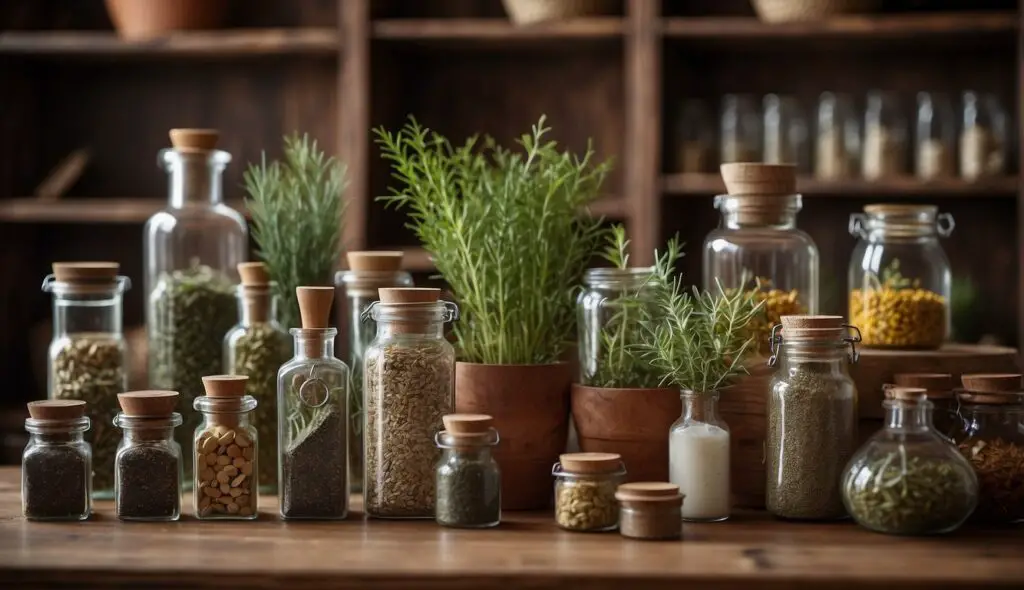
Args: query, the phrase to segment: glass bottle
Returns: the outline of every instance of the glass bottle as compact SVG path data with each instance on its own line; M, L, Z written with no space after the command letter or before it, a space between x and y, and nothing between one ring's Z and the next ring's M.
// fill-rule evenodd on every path
M92 491L96 498L108 499L113 497L114 477L114 460L120 437L111 422L117 411L117 394L127 390L128 373L126 343L123 333L122 294L130 288L131 282L127 277L118 275L119 265L113 262L57 262L52 265L53 273L44 279L42 290L53 295L53 337L48 350L48 398L60 400L78 399L87 402L86 411L93 427L88 439L92 446L94 475Z
M413 279L411 274L400 269L404 253L398 251L354 251L345 253L349 269L335 273L335 287L343 291L346 305L340 316L339 324L344 327L342 356L347 359L351 372L350 386L349 465L350 488L355 492L361 492L364 467L363 430L363 412L362 369L365 352L374 336L375 332L372 320L364 314L371 303L378 300L378 288L413 287Z
M21 481L22 507L25 518L29 520L85 520L91 515L92 454L89 443L84 440L83 433L89 429L90 419L85 415L87 402L79 400L45 400L28 403L29 418L25 420L25 428L30 436L22 457Z
M188 407L196 396L202 394L201 377L222 372L223 339L234 323L236 315L234 286L237 281L236 266L245 259L248 246L247 227L241 215L223 203L221 188L222 171L231 158L229 153L214 149L218 136L214 130L172 129L170 135L174 148L161 150L157 160L169 173L169 205L149 218L144 230L144 268L150 388L180 392L184 406ZM199 418L191 415L177 434L181 448L190 448L189 434ZM192 480L192 457L185 456L186 487Z
M682 391L683 415L671 426L669 440L670 482L678 486L685 499L682 508L682 520L711 522L727 520L730 515L730 435L728 426L718 416L719 391L700 392Z
M136 521L173 521L179 518L183 476L181 447L174 441L174 428L182 423L182 415L173 411L180 397L177 392L161 391L124 392L118 396L122 411L113 419L113 424L123 430L123 438L118 448L115 463L115 511L118 519Z
M918 101L915 158L916 177L925 180L954 177L956 173L954 157L956 138L956 124L951 102L946 94L921 92L916 96Z
M450 414L443 417L445 429L438 433L435 439L437 445L441 450L441 457L436 466L436 485L437 495L435 520L442 526L466 528L486 528L496 526L500 523L501 511L501 478L500 469L491 451L499 442L498 432L492 427L493 420L491 416L479 414Z
M855 454L851 460L842 479L843 499L848 512L859 525L878 532L901 535L921 535L945 533L956 529L964 522L975 508L978 496L978 482L970 465L958 452L935 432L931 422L932 406L920 389L892 388L892 399L883 402L886 412L886 427L871 437Z
M763 131L761 114L753 97L749 95L735 94L728 94L723 97L721 121L721 135L720 142L721 154L720 159L721 163L746 162L757 162L761 160L761 152Z
M366 451L364 482L365 511L368 516L382 518L433 518L435 514L435 466L441 454L432 441L435 433L443 428L443 416L454 412L454 348L443 336L444 324L458 318L458 307L453 303L439 300L441 290L420 288L380 288L380 301L371 304L367 313L377 324L377 333L364 358L364 387L366 406L364 427Z
M854 344L860 340L856 327L845 324L840 316L783 316L781 324L774 326L771 340L774 354L767 363L772 367L781 359L778 369L770 381L767 409L766 458L766 509L777 517L792 519L838 519L846 516L839 485L842 473L857 444L857 389L848 371L846 347L850 347L849 362L854 363L859 359Z
M858 172L861 147L861 140L859 119L855 112L852 98L848 95L838 93L826 92L820 96L818 111L818 123L815 154L815 177L824 180L836 180L853 178Z
M258 434L251 421L257 402L253 397L245 394L248 377L233 375L216 375L202 377L205 395L194 398L193 407L202 415L202 422L195 430L192 447L197 463L194 485L194 514L197 519L222 520L252 520L258 518Z
M280 477L281 516L286 519L343 519L347 516L350 487L348 479L349 409L348 388L350 377L348 366L334 356L334 342L338 330L328 327L330 311L335 295L334 287L297 287L297 293L303 328L292 328L295 352L293 358L280 367L277 378L279 450L278 466Z
M710 171L712 164L714 141L714 131L709 124L710 118L702 100L690 98L683 102L676 125L676 160L675 171L681 173L705 173Z
M927 400L933 404L933 424L937 432L951 442L960 437L963 425L960 415L959 402L955 394L951 374L945 373L903 373L894 375L893 379L895 386L925 389ZM885 395L889 397L887 389Z
M906 173L907 141L907 128L906 119L896 94L877 91L873 91L868 94L865 121L862 163L862 176L869 180L898 177Z
M247 391L258 403L253 415L253 422L259 433L261 441L259 463L261 471L259 477L261 493L276 494L278 477L277 468L278 452L277 379L279 368L291 358L291 339L277 320L278 298L274 293L276 285L271 281L265 264L260 262L239 263L238 269L242 282L237 291L239 322L224 336L224 373L249 376Z
M942 346L950 332L950 300L952 285L950 264L937 238L950 236L954 226L953 217L947 213L939 214L937 207L930 205L909 205L878 204L865 206L863 214L851 214L849 232L859 239L852 254L849 272L850 298L850 321L860 329L864 346L915 349L933 349Z
M810 172L810 160L808 150L808 127L806 118L799 103L794 97L774 94L768 94L763 98L764 118L764 135L763 162L771 164L793 164L801 174Z
M1007 160L1008 132L1007 115L997 96L989 94L979 94L973 91L965 91L962 98L963 106L963 116L961 133L959 141L960 163L960 173L963 178L970 180L985 177L998 176L1005 173Z
M595 532L610 531L619 528L619 506L615 496L618 487L626 478L626 470L620 455L615 453L586 452L562 454L553 467L556 522L561 528L572 531Z

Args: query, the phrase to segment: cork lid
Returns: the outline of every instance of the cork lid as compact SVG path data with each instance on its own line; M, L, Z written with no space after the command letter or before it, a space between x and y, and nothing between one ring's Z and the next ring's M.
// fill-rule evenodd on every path
M182 128L176 128L169 131L170 140L175 149L179 151L196 152L212 151L216 148L219 138L219 131L214 129Z
M174 391L154 390L121 393L117 395L119 403L124 414L135 417L166 417L171 415L174 411L179 398L179 393Z
M270 278L269 271L265 263L261 262L245 262L237 265L237 270L241 279L242 286L267 286L270 282Z
M437 288L409 288L390 287L377 289L381 303L388 304L412 304L435 303L440 300L441 290Z
M474 436L484 434L488 434L493 424L493 417L485 414L449 414L442 417L446 432L450 435L455 436L465 435Z
M725 183L726 189L729 195L775 195L780 196L796 194L796 166L788 164L737 163L727 163L720 166L721 174Z
M843 316L821 315L782 315L781 319L783 339L792 340L836 340L842 337L844 320Z
M938 207L934 205L920 204L896 204L887 203L883 204L870 204L863 207L864 212L872 216L903 216L936 215L938 211Z
M666 482L633 482L618 486L615 496L619 501L650 501L657 502L672 501L679 502L683 497L677 485Z
M400 270L404 254L400 251L355 251L353 252L347 252L346 257L349 269L356 271L392 272Z
M245 393L248 377L241 375L215 375L202 377L205 390L207 396L219 398L240 397L246 394Z
M967 403L995 405L1022 403L1022 374L962 374L961 379L964 389L960 394L960 398Z
M614 453L587 452L560 454L559 461L564 472L576 474L590 474L613 473L619 471L623 468L620 454Z
M942 394L952 395L953 385L952 375L948 373L899 373L894 376L894 383L898 386L924 389L928 391L930 398Z
M40 400L27 403L27 407L31 418L38 420L76 420L85 416L86 402L81 400Z
M884 395L886 399L918 403L927 399L927 391L922 388L895 386L884 388Z
M53 262L52 269L55 280L61 282L88 282L93 283L116 282L119 270L119 264L115 262Z
M300 310L302 329L325 329L329 327L330 310L335 298L335 288L326 286L299 286L296 290Z

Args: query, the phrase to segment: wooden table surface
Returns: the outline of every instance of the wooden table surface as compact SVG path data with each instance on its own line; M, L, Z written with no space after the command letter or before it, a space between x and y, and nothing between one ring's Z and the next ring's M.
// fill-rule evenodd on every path
M549 514L508 514L500 528L481 531L444 529L429 521L364 521L358 513L341 523L284 523L275 516L273 499L264 499L261 517L257 522L198 522L187 516L174 523L122 523L113 518L111 502L101 502L90 521L74 523L35 523L21 517L19 471L0 467L0 588L239 589L367 589L376 588L451 589L660 588L676 590L757 588L834 589L947 589L1024 588L1024 529L966 530L940 538L897 538L867 532L850 523L814 524L781 522L759 514L743 513L724 523L684 525L684 541L648 542L624 539L616 533L590 534L570 533L556 528Z

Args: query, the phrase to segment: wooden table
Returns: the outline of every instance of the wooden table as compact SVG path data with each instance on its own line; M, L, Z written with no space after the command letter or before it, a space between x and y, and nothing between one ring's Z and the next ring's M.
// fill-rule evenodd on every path
M78 523L30 523L21 518L19 471L15 468L0 468L0 587L22 590L39 588L208 589L368 589L372 588L455 589L653 588L678 590L755 588L860 589L943 589L1024 588L1024 529L967 530L941 538L897 538L870 533L850 524L786 524L758 514L739 514L726 523L685 525L682 542L647 542L624 539L615 533L589 535L558 530L548 514L509 514L500 528L482 531L444 529L428 521L365 521L357 514L343 523L284 523L275 516L270 499L263 502L263 514L258 522L198 522L187 516L175 523L122 523L114 519L110 502L99 503L93 519Z

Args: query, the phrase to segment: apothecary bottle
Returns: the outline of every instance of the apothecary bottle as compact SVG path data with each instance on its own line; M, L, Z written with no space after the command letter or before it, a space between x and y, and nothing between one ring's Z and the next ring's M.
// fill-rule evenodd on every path
M174 148L159 152L158 162L169 174L169 205L151 217L144 228L144 268L150 388L180 392L183 407L188 407L196 396L202 394L201 377L222 372L222 348L224 336L234 324L236 315L235 288L237 281L236 266L245 260L248 242L246 225L243 216L223 203L221 184L222 171L231 158L227 152L215 149L218 133L212 130L176 129L169 132ZM190 446L189 433L196 426L197 416L190 416L176 434L183 449ZM185 459L186 482L191 482L192 466L191 455Z
M852 255L849 272L850 298L850 321L860 329L864 346L917 349L931 349L940 347L950 334L950 302L952 280L949 261L939 242L939 237L948 237L955 226L952 216L947 213L939 214L937 207L930 205L908 205L877 204L864 206L864 213L851 215L849 232L858 239Z
M458 308L454 303L440 300L440 290L421 288L380 288L380 301L371 304L367 313L377 324L377 333L364 358L364 392L366 405L364 428L366 449L364 483L365 512L368 516L382 518L433 518L435 514L435 466L441 453L434 443L434 434L443 428L443 416L454 410L454 348L443 336L444 324L458 318Z
M973 91L965 91L962 97L963 109L961 131L959 141L960 173L963 178L971 180L1005 174L1008 157L1008 125L1006 112L995 95L978 93Z
M728 426L719 416L718 405L720 394L715 390L706 392L683 391L681 395L683 408L681 417L670 427L669 442L669 473L671 483L677 485L685 498L682 510L682 520L710 522L728 520L731 511L730 486L730 434Z
M92 491L97 498L108 499L113 496L114 478L114 459L120 436L110 423L117 411L117 394L126 390L128 377L126 344L123 334L122 302L124 293L130 288L131 282L127 277L118 275L119 265L113 262L58 262L53 264L53 273L44 280L42 288L53 296L53 337L48 349L48 398L60 400L82 400L88 403L86 413L93 426L87 437L92 446L94 475Z
M961 436L963 428L963 422L960 416L960 405L954 390L952 375L947 373L902 373L893 375L894 386L901 387L919 388L926 390L926 396L933 406L933 426L938 433L951 442L955 441ZM884 394L886 398L890 397L887 388Z
M825 92L819 97L817 133L815 146L815 177L824 180L835 180L852 178L858 174L861 149L860 117L855 113L853 99L848 95L839 93Z
M886 410L885 428L874 435L854 454L842 478L843 501L848 512L859 525L878 532L899 535L924 535L945 533L957 529L977 506L978 483L970 464L934 430L931 423L932 405L926 398L924 390L912 388L892 388L892 398L882 403Z
M556 523L562 528L570 531L593 532L612 531L619 527L619 505L615 495L618 487L626 478L626 469L620 454L599 452L563 453L553 467Z
M343 519L347 516L349 495L348 465L349 425L349 389L350 375L348 366L334 356L334 342L338 330L328 327L331 307L335 297L335 287L304 287L296 288L303 328L293 328L294 356L279 369L277 380L278 431L279 435L277 466L279 470L280 506L281 516L286 519Z
M259 432L261 441L259 463L261 471L259 477L261 492L272 494L277 492L278 475L277 470L278 451L277 378L279 369L292 355L291 338L277 320L278 298L274 292L276 285L271 281L265 264L261 262L248 262L237 265L243 283L237 288L238 323L224 336L224 373L248 376L247 393L257 400L257 407L253 414L253 424Z
M810 157L808 149L808 127L806 118L799 102L792 96L769 94L763 98L764 123L763 162L771 164L793 164L799 173L810 173Z
M917 98L917 119L914 156L916 177L927 181L938 178L950 178L956 175L955 159L956 141L956 123L952 105L947 95L941 93L919 92Z
M865 179L872 180L896 177L906 174L907 144L907 127L906 118L899 100L895 94L877 91L873 91L868 94L865 118L862 163L862 174Z
M378 288L413 287L413 280L411 274L400 269L404 254L400 251L355 251L345 253L349 269L337 273L335 277L335 287L344 293L345 306L341 313L339 325L344 326L342 340L344 347L342 354L351 369L350 404L349 481L354 492L362 491L362 482L364 467L363 418L364 398L362 388L362 370L364 354L375 334L373 320L364 314L371 303L378 300Z
M720 163L747 162L756 162L761 160L763 130L761 113L754 98L749 95L726 94L723 98L722 103L720 145Z
M25 518L29 520L86 520L91 514L92 451L82 435L90 428L90 420L86 415L87 402L79 400L45 400L28 403L29 418L25 420L25 428L30 437L22 456L21 481L22 507Z
M714 133L712 120L703 102L698 99L691 98L685 100L680 108L675 130L675 172L684 173L704 173L710 171L713 165L714 153Z
M215 375L202 377L205 394L194 399L193 406L202 417L202 422L195 430L191 448L196 461L196 472L194 478L194 516L199 519L222 520L252 520L258 517L258 457L259 441L258 434L252 423L252 414L257 406L256 400L245 393L248 377L235 375Z
M179 393L171 391L140 391L117 394L122 411L112 421L124 433L115 459L115 511L118 519L133 521L173 521L179 519L183 476L181 448L174 439L174 429L182 423L182 416L174 410L179 400Z
M782 316L781 323L773 328L772 342L774 355L769 360L769 365L779 367L770 381L767 408L767 427L765 443L766 509L780 518L812 520L837 519L846 516L840 489L840 480L847 463L857 446L857 390L846 365L857 361L856 343L860 340L856 327L844 324L840 316L797 316Z
M462 528L486 528L499 525L501 516L501 475L499 466L491 451L499 442L498 432L492 427L493 417L481 414L450 414L443 417L445 429L436 435L436 443L441 452L441 457L436 466L436 522L443 526Z

